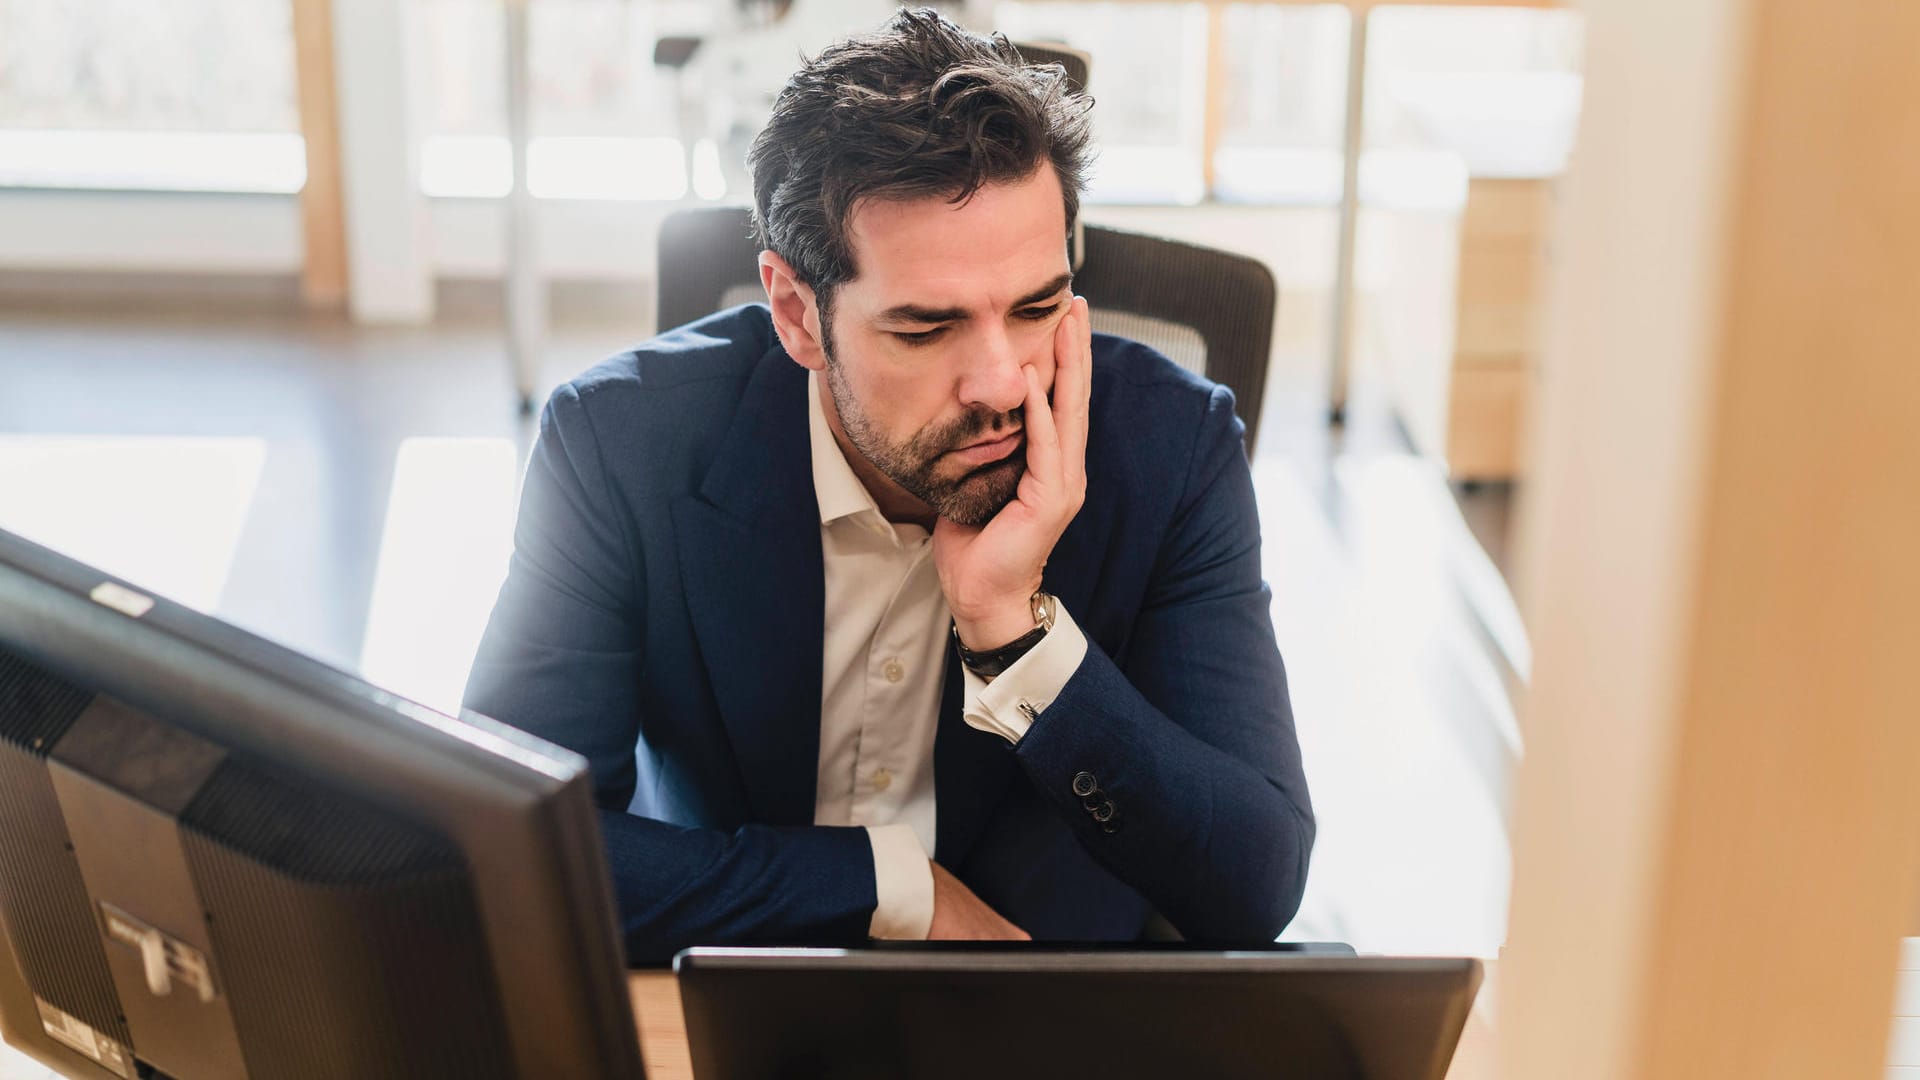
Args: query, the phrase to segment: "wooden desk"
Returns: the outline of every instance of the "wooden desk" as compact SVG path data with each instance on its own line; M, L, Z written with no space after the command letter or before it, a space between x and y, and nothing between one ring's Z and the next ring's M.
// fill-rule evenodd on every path
M629 974L629 991L639 1033L648 1080L692 1080L693 1075L687 1042L683 1014L675 977L671 972L647 971Z
M693 1075L680 1000L675 979L671 973L651 971L630 974L629 987L649 1080L692 1080ZM1477 1003L1446 1080L1493 1080L1495 1044L1483 1009ZM1481 1001L1491 1001L1484 986Z

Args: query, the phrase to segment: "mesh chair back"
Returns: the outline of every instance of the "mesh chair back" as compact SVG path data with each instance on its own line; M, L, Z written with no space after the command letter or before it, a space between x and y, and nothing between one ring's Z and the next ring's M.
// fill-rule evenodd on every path
M656 329L666 331L737 304L764 299L757 263L761 245L752 238L750 212L746 207L703 207L673 211L662 223L658 243Z
M1088 299L1095 330L1126 336L1156 348L1184 366L1228 387L1235 395L1238 413L1246 426L1246 449L1252 454L1262 405L1277 305L1277 287L1271 271L1257 259L1187 243L1088 224L1085 228L1085 255L1074 281L1074 290Z
M1075 93L1084 93L1089 79L1090 54L1058 43L1015 43L1015 47L1023 60L1030 65L1060 64L1065 71L1069 90Z
M1184 367L1232 389L1245 428L1248 453L1254 448L1265 385L1277 304L1277 288L1271 272L1256 259L1181 242L1092 225L1085 227L1085 259L1075 276L1074 289L1089 300L1095 330L1126 337L1154 347ZM658 327L671 329L730 306L763 299L757 271L758 243L750 237L749 210L737 206L678 210L663 222L659 246Z

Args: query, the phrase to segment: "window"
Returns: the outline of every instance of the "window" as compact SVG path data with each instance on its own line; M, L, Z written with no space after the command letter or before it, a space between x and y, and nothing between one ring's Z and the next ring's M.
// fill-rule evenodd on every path
M1548 176L1562 171L1572 143L1581 96L1580 59L1583 51L1584 19L1578 12L1560 10L1391 8L1375 14L1372 32L1367 119L1369 141L1377 145L1444 150L1457 155L1473 176Z
M1087 197L1090 203L1198 203L1207 194L1200 159L1204 135L1207 14L1203 4L1024 2L1000 2L994 9L995 26L1016 42L1061 42L1091 54L1088 90L1096 102L1093 114L1098 154Z
M1089 202L1193 203L1209 196L1223 201L1322 206L1338 203L1341 187L1350 15L1342 5L1231 4L1224 8L1215 47L1224 59L1210 192L1204 187L1210 26L1205 5L1007 0L992 11L997 26L1017 41L1060 41L1089 53L1099 151ZM1365 158L1362 171L1363 200L1415 205L1458 204L1466 175L1547 175L1560 169L1571 142L1578 106L1582 19L1575 12L1531 9L1387 7L1375 12L1370 23Z
M752 131L736 135L730 114L758 115L718 92L740 96L757 88L739 77L767 66L735 62L757 43L754 20L732 15L732 6L685 0L637 3L626 0L536 0L529 6L530 98L529 188L536 197L671 201L692 194L709 199L745 189L739 161ZM486 0L413 0L417 63L422 67L427 99L421 182L428 195L498 198L510 186L510 149L506 141L505 16L500 5ZM662 37L697 37L703 41L692 62L679 70L654 64L655 45ZM790 68L793 50L780 61Z
M228 191L297 192L305 181L304 150L298 131L290 0L88 0L84 3L50 3L45 0L0 0L0 186L74 187Z
M1214 197L1225 201L1317 206L1337 204L1341 192L1346 74L1350 20L1346 11L1336 6L1229 5L1222 20L1226 71L1223 132L1216 152Z

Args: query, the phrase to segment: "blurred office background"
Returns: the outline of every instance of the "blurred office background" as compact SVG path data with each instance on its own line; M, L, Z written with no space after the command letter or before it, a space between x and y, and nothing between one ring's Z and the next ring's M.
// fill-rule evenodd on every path
M1086 53L1100 155L1085 220L1246 254L1270 267L1279 289L1275 324L1253 463L1268 580L1321 832L1294 938L1347 940L1366 952L1506 955L1475 1016L1502 1015L1509 1076L1920 1075L1920 968L1910 853L1920 835L1910 658L1920 648L1914 288L1920 287L1920 127L1911 108L1920 11L1909 6L1484 0L1488 4L968 2L947 9L965 24ZM741 153L796 58L886 17L880 0L0 0L0 524L442 709L452 709L503 572L532 421L521 403L654 332L660 224L675 211L745 202ZM0 1077L43 1077L0 1047Z

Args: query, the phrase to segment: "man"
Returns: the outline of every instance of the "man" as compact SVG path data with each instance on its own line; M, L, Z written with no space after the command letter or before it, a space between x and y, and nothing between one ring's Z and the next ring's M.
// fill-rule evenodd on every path
M1072 295L1066 240L1088 161L1086 102L1066 92L1058 68L1024 67L1004 39L975 37L924 9L899 13L880 33L831 48L792 76L750 156L767 302L713 315L602 364L552 395L528 469L511 568L468 683L467 705L583 753L592 765L629 959L656 963L691 943L854 943L871 937L1132 940L1163 921L1190 939L1243 943L1274 938L1299 905L1314 828L1273 633L1250 479L1231 396L1140 345L1090 333L1085 301Z

